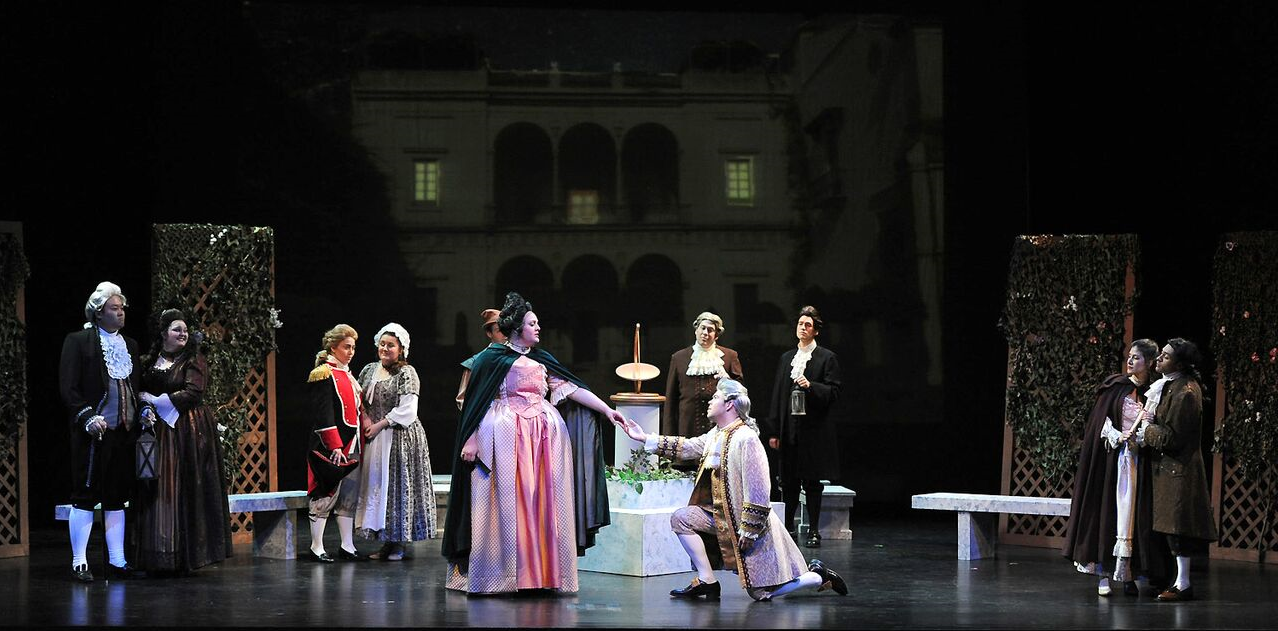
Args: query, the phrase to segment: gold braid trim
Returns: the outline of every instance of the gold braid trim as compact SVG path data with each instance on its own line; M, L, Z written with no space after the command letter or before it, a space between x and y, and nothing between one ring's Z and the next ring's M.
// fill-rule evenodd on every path
M666 457L675 460L680 459L681 448L685 438L677 436L667 436L663 435L658 437L656 452L659 456Z
M728 483L728 470L727 461L733 434L745 424L738 421L724 429L723 446L721 453L722 463L719 469L713 471L711 476L716 521L722 519L719 540L721 550L726 567L731 560L735 562L738 577L743 589L752 586L747 565L742 558L740 542L737 535L741 522L741 517L734 509L731 499L731 487Z
M314 368L310 373L308 379L308 383L311 382L321 381L330 378L332 374L332 367L326 363Z
M741 526L742 536L754 539L757 539L765 533L768 527L768 518L771 511L770 507L762 506L748 502L744 502L741 517Z

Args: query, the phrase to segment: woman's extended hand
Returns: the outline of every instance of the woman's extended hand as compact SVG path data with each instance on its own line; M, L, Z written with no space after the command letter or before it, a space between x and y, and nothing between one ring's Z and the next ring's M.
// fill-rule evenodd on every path
M620 412L614 409L609 408L606 413L608 420L618 427L624 430L626 422L626 420Z
M460 455L463 460L467 462L472 462L476 461L478 443L476 435L472 434L464 444Z

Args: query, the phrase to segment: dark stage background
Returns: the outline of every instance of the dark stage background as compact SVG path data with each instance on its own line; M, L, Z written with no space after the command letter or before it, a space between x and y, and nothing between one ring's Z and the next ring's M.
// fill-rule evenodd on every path
M853 3L838 7L848 13L899 13L941 17L945 41L946 196L943 419L889 431L892 444L860 445L855 427L844 432L847 448L872 460L868 467L903 474L908 486L892 507L908 506L908 493L937 490L996 492L999 484L1006 346L995 326L1002 307L1012 238L1024 233L1137 233L1141 236L1143 293L1136 313L1139 337L1210 339L1210 260L1221 232L1276 228L1278 120L1273 111L1278 81L1277 10L1261 3L1151 5L978 3ZM344 320L369 333L390 319L412 324L410 283L394 249L382 236L388 227L375 174L360 165L348 133L330 125L267 79L260 49L238 3L42 3L7 3L2 12L8 109L4 128L7 181L1 219L21 221L32 274L25 292L29 340L31 523L52 523L52 506L68 497L65 415L57 395L57 363L63 335L80 327L84 300L97 282L108 278L123 286L132 306L125 333L149 341L151 224L184 222L271 225L276 232L278 302L285 325L279 332L278 386L281 488L304 488L302 452L308 430L285 415L310 365L321 330ZM432 436L437 473L444 472L452 442ZM371 343L365 339L354 365L372 360Z

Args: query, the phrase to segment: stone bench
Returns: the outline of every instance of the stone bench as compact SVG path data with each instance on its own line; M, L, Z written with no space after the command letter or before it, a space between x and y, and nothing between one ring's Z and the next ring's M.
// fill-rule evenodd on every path
M854 537L850 525L850 515L857 492L845 487L827 484L822 494L822 502L819 531L822 540L849 540ZM806 493L801 492L797 529L801 542L805 540L810 527L809 514L807 508Z
M308 508L309 503L306 490L233 494L228 496L231 513L247 512L253 513L253 556L280 559L295 559L297 543L297 510Z
M436 510L436 538L441 538L444 531L445 520L449 498L451 482L451 474L434 474L432 477L432 484L435 496Z
M230 513L253 512L253 555L267 558L286 559L296 559L297 525L296 510L308 508L307 491L291 491L233 494L228 496ZM55 506L55 519L63 521L68 520L72 506L68 503ZM95 506L95 520L101 520L101 504Z
M996 557L997 525L997 514L1004 513L1035 515L1069 516L1071 499L961 493L938 492L911 496L911 507L915 509L958 511L957 558L964 560Z

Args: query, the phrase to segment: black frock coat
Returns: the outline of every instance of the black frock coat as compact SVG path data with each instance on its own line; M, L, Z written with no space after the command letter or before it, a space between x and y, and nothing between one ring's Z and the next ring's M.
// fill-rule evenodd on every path
M837 355L828 349L818 345L806 366L803 375L811 382L806 394L806 415L791 417L790 412L790 392L794 381L790 380L791 363L798 349L791 349L781 356L776 373L766 431L769 438L780 437L781 447L779 460L781 479L832 480L841 477L840 445L837 427L828 414L839 395L842 377Z
M59 380L60 394L66 410L70 441L73 503L94 503L101 492L98 483L102 475L117 478L117 482L130 485L134 478L133 463L133 452L138 426L138 419L124 419L132 431L114 436L114 440L100 441L94 460L99 463L105 451L120 452L111 459L115 467L109 472L94 471L95 481L89 488L90 446L96 440L83 429L91 416L97 415L105 401L108 385L111 381L101 347L98 327L94 326L67 334L64 340L59 367ZM122 335L134 365L128 380L135 397L140 385L139 355L137 341ZM140 401L134 399L134 409L141 411Z

